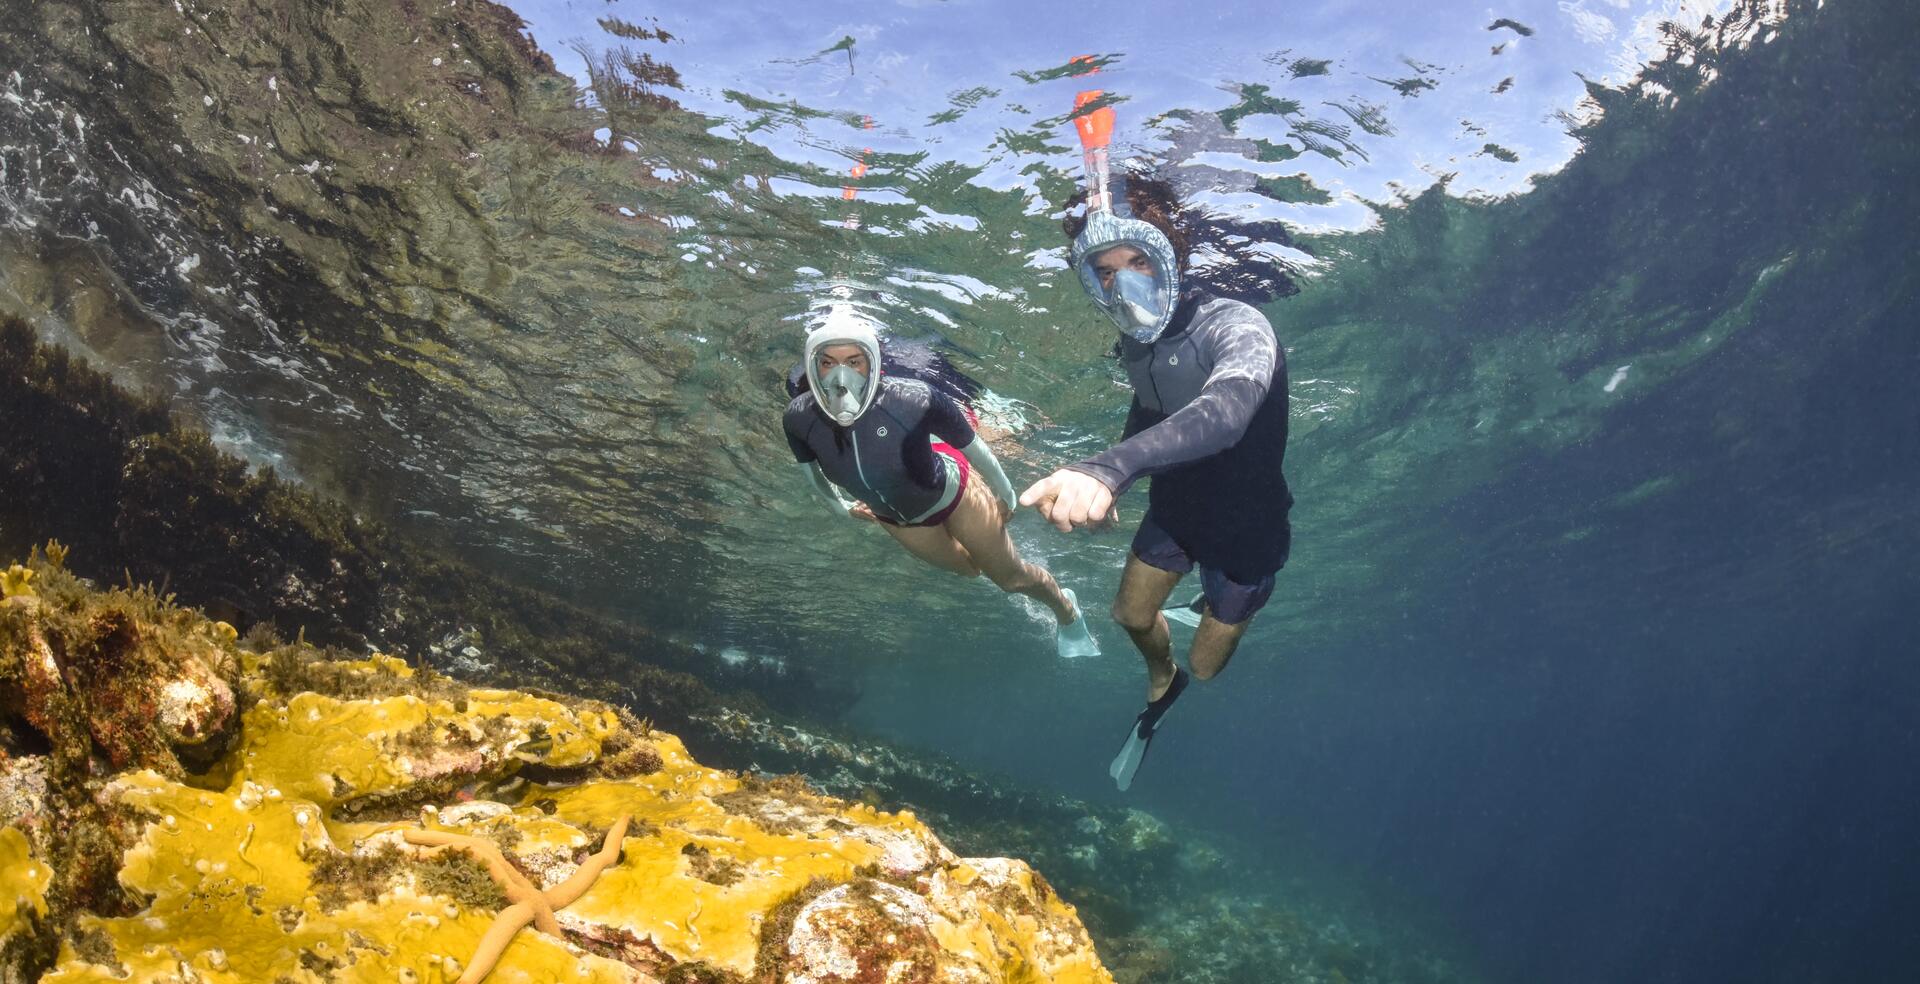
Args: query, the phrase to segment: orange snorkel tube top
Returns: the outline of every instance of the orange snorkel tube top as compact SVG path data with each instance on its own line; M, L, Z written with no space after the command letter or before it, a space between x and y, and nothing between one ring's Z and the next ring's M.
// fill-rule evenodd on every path
M1083 149L1083 165L1086 175L1088 194L1088 209L1111 211L1112 205L1108 187L1108 148L1115 120L1114 109L1103 105L1087 111L1086 106L1097 102L1104 94L1104 90L1083 90L1075 98L1073 121ZM1083 74L1093 74L1099 70L1091 54L1072 58L1068 64L1085 64L1090 67Z

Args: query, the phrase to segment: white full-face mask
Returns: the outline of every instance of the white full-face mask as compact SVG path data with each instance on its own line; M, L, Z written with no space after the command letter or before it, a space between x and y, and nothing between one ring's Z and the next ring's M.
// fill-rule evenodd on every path
M824 324L809 333L805 341L804 353L808 383L817 403L825 414L840 426L850 425L869 409L880 391L881 352L878 334L871 322L847 308L835 307L829 311ZM821 372L821 350L839 345L853 345L860 349L865 358L868 370L864 374L843 363Z

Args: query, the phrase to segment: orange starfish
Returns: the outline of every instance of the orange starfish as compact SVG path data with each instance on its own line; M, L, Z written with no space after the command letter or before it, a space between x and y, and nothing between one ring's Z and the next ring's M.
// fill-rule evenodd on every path
M605 869L618 862L630 815L622 814L608 832L600 850L585 860L571 877L543 892L511 865L494 842L469 835L434 830L406 831L404 837L409 844L431 848L449 848L464 851L483 863L510 900L481 939L456 984L479 984L490 974L519 930L531 922L541 932L558 937L562 934L554 913L584 895Z

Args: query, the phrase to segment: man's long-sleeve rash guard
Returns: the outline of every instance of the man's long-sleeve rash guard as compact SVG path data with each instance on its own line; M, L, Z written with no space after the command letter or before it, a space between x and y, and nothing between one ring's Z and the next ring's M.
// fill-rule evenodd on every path
M1248 579L1266 575L1284 564L1290 538L1288 514L1292 501L1282 470L1287 432L1287 374L1284 354L1267 319L1255 308L1237 301L1200 295L1184 301L1168 332L1151 344L1122 338L1120 351L1135 393L1122 441L1105 452L1069 467L1101 480L1119 496L1141 476L1155 476L1149 498L1153 518L1197 561Z

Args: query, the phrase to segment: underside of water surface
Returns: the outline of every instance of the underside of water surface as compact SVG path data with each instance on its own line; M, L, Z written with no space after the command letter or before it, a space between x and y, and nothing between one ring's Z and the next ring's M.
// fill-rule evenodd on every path
M1914 329L1920 14L1901 0L1455 4L1320 5L1289 20L1226 4L1178 24L1114 12L1103 33L1073 34L1055 12L939 4L755 14L602 3L5 2L0 54L0 312L162 404L229 454L337 501L407 544L599 620L588 642L680 671L754 706L731 717L704 697L677 705L735 766L801 770L845 796L866 788L954 819L975 850L1028 856L1077 905L1120 980L1906 980L1915 974L1916 680L1910 611L1920 536L1920 337ZM831 517L797 475L778 423L803 332L826 303L851 304L978 380L988 435L1018 488L1114 442L1131 399L1111 331L1068 268L1061 219L1082 178L1070 117L1076 92L1094 88L1120 113L1114 160L1168 179L1185 197L1197 279L1269 317L1290 366L1293 555L1227 674L1183 698L1133 790L1116 792L1103 770L1139 703L1144 675L1123 631L1099 621L1099 659L1058 661L1044 612L912 561L878 530ZM457 604L395 605L368 591L364 611L416 611L416 622L341 617L337 640L399 646L460 676L539 662L538 647L497 642ZM1120 531L1066 536L1019 516L1013 541L1100 613L1114 593L1145 485L1122 498ZM205 575L178 590L251 619L289 618L254 580ZM0 505L0 557L57 534L43 513ZM340 584L401 583L371 562L341 567ZM569 680L592 677L591 663L553 659Z

